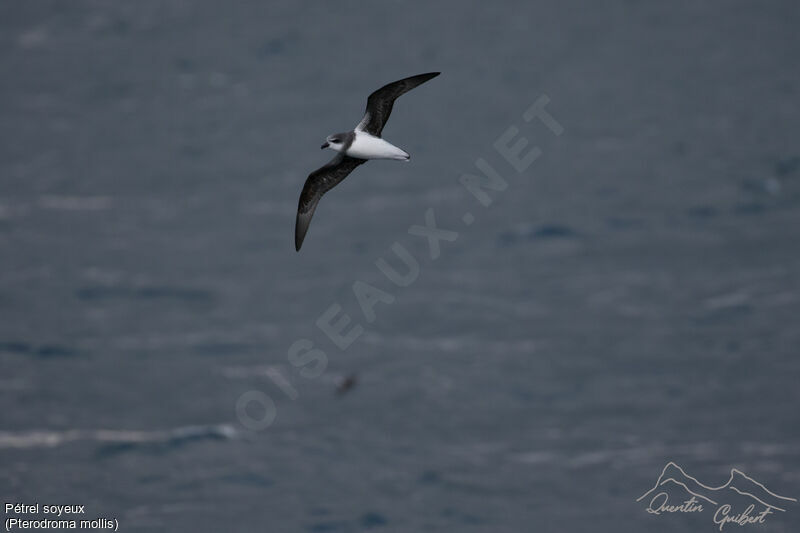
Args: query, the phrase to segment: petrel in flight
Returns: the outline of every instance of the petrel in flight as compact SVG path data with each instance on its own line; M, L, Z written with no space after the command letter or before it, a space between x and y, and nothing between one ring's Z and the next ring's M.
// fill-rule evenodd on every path
M381 138L382 131L391 113L394 101L400 96L440 74L438 71L414 76L390 83L373 92L368 98L365 115L353 131L329 135L320 148L330 148L337 152L336 156L324 166L314 171L308 176L300 196L296 221L295 241L296 251L300 249L317 205L323 195L338 184L357 167L370 159L388 159L408 161L410 157L408 153Z

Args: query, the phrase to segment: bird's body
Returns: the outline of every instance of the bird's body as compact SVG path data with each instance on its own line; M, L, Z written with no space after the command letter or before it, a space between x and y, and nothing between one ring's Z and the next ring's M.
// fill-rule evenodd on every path
M357 167L371 159L409 160L410 156L403 150L382 139L381 134L392 110L393 104L397 97L440 74L436 72L406 78L386 85L375 91L369 96L365 115L353 131L329 135L321 148L331 148L338 153L330 162L310 174L305 183L300 197L296 222L295 241L296 251L300 249L314 212L321 197L339 183Z
M364 131L354 130L354 138L352 142L345 152L345 154L351 157L369 160L372 159L385 159L409 161L410 155L403 150L393 145L382 138L371 135Z

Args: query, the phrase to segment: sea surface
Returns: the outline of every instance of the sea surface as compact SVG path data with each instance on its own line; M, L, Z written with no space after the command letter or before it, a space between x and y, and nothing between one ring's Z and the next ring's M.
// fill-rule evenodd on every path
M724 485L735 467L778 495L800 499L800 36L800 6L793 1L347 3L343 2L106 2L75 0L0 3L0 502L85 505L85 518L117 518L121 532L152 532L650 532L719 531L710 511L653 515L638 497L653 487L670 460L706 486ZM333 156L318 149L328 134L349 130L360 120L368 93L387 82L430 70L443 74L399 99L383 136L411 154L411 162L374 161L359 168L321 201L300 254L293 247L296 205L306 175ZM723 531L800 532L800 504L791 502L760 525L726 525ZM488 165L500 180L478 198L461 183ZM378 267L407 274L399 287ZM503 150L518 150L529 158L517 163ZM322 331L331 323L346 340Z

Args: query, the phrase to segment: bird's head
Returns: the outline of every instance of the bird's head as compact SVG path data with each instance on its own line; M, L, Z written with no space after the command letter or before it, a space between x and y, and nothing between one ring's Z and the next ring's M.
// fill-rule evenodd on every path
M321 149L330 148L338 152L343 151L347 135L346 133L338 133L330 135L326 138L326 141L322 144Z

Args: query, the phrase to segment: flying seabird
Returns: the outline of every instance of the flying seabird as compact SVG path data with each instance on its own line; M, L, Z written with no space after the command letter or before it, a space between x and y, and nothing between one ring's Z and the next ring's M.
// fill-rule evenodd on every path
M347 393L356 386L357 382L357 376L354 372L348 375L338 383L336 390L337 395L341 396Z
M296 250L299 251L318 203L322 196L345 178L357 167L370 159L389 159L407 161L411 158L408 153L381 138L382 131L391 113L394 101L400 96L440 74L438 71L413 76L390 83L373 92L368 98L365 115L353 131L329 135L320 148L330 148L337 152L336 156L324 166L314 171L308 176L300 196L296 221L295 242Z

